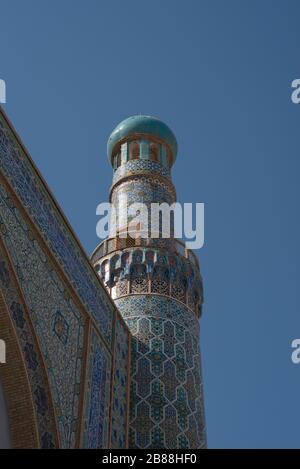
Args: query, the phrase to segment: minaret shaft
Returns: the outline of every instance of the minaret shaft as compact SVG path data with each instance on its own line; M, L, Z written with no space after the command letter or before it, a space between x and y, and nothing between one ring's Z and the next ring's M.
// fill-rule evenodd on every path
M203 299L202 284L198 261L194 253L186 249L183 242L174 238L171 231L171 238L138 238L114 236L102 242L94 252L92 259L95 266L132 333L131 408L130 414L129 445L133 448L200 448L206 446L205 424L200 356L199 318ZM127 207L123 205L125 198L128 204L143 203L150 209L151 203L166 203L170 205L176 200L176 192L171 180L170 170L176 156L177 144L174 135L166 125L157 119L146 116L135 116L124 121L113 131L108 143L108 154L114 168L114 174L110 197L111 202L125 211ZM160 233L160 225L156 229Z

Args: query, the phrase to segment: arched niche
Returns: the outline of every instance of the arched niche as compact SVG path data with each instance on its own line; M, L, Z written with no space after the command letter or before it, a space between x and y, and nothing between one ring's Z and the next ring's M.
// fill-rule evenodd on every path
M0 290L0 322L1 340L4 340L6 345L6 363L0 365L0 443L2 438L4 444L8 444L10 448L40 448L32 395L25 364L14 326L11 320L9 312L2 292Z

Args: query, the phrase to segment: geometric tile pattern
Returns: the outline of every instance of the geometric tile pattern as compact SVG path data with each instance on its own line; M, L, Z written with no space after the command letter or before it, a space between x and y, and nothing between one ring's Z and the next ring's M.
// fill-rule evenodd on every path
M119 167L114 173L113 180L113 184L115 184L121 179L133 175L149 173L154 174L156 173L167 178L170 178L170 169L162 166L160 163L154 161L148 160L141 160L132 160L127 162Z
M133 335L130 342L128 330L117 312L41 178L1 112L0 113L0 234L5 249L0 255L0 286L16 332L29 376L41 447L75 448L79 441L86 448L176 448L200 448L206 446L205 425L199 343L199 324L195 312L198 301L202 303L202 293L198 273L185 262L176 262L167 252L129 249L132 265L125 264L122 272L122 252L117 262L121 281L130 279L129 289L123 291L115 301ZM115 203L126 194L130 202L145 202L149 207L152 202L166 202L170 204L177 198L168 171L156 162L130 162L115 173L115 185L110 193ZM178 267L183 265L181 282L177 282ZM12 278L21 287L22 297L18 294ZM199 297L194 296L194 286L199 289Z
M171 183L166 184L166 183L159 180L152 181L145 177L138 177L133 180L130 180L121 184L113 189L111 202L122 211L124 197L125 193L127 197L127 203L131 204L136 202L143 203L150 209L150 204L154 202L159 203L166 202L171 205L175 200L175 190L172 185L173 192L171 191L169 186Z
M49 449L58 447L56 435L56 429L54 413L48 388L48 379L43 364L40 352L35 341L27 310L24 308L22 300L16 286L14 275L10 267L9 262L4 251L0 244L0 288L15 328L26 365L32 397L34 396L33 402L35 407L35 412L40 442L40 447Z
M121 449L126 447L128 434L127 427L129 399L129 379L128 368L129 346L129 337L128 330L123 321L119 319L116 323L115 342L115 357L113 383L112 408L111 448Z
M158 217L151 219L152 204L166 204L170 207L176 200L176 193L168 168L176 157L170 153L158 156L157 144L152 144L145 149L145 137L151 117L145 117L146 124L135 134L121 134L124 130L120 123L120 134L115 130L111 136L117 149L114 158L115 171L109 199L116 209L118 228L121 232L130 228L143 231L135 242L128 237L125 244L118 240L122 238L112 231L105 245L105 250L96 251L92 258L99 274L132 333L131 348L131 377L129 439L129 448L193 449L206 447L206 437L200 357L199 317L203 300L202 283L198 263L190 262L190 256L185 249L174 254L174 220L169 215L168 226L163 226ZM165 124L157 123L153 133L158 137ZM149 210L146 215L138 205L129 208L132 204L143 204ZM149 249L141 245L145 230ZM136 223L137 209L141 212L139 228ZM153 250L155 240L160 244ZM135 226L129 225L133 218Z
M199 341L199 324L194 314L177 301L156 295L135 295L117 299L116 303L133 335L132 346L130 435L129 446L133 448L201 448L206 446L206 438L200 358Z
M30 381L41 447L73 448L79 444L92 448L109 447L111 440L120 445L127 445L128 385L130 365L128 330L95 273L64 218L29 157L17 139L6 119L0 110L0 236L9 255L24 299L25 309L13 284L9 264L0 253L0 286L18 336L19 344ZM55 411L55 421L52 411L51 402ZM114 438L108 433L114 429Z
M4 118L0 112L0 170L9 182L33 221L40 231L71 282L80 296L87 309L94 318L106 340L110 343L112 339L112 325L114 312L105 294L94 275L86 257L71 234L65 221L47 192L45 187L35 170L32 163L13 135Z
M124 322L121 318L117 318L115 329L115 348L113 356L109 351L94 328L92 328L90 339L90 349L88 355L89 359L87 377L87 386L85 394L84 429L82 446L85 448L116 448L121 449L127 447L128 431L127 425L129 409L128 389L129 383L129 332Z
M111 370L111 357L96 331L92 328L91 337L91 342L89 354L88 385L86 393L85 416L84 425L83 448L88 448L92 449L101 448L108 448L110 396Z
M201 311L201 307L203 300L203 293L202 280L198 266L194 264L185 257L174 254L168 254L168 249L153 249L141 247L113 251L109 257L105 257L98 265L98 272L100 277L108 289L112 289L111 294L114 299L121 296L137 293L160 293L174 298L186 304L197 316ZM119 289L121 284L125 284L125 288Z
M75 443L78 422L80 381L82 362L84 318L82 314L69 297L62 281L51 267L40 244L34 236L21 213L14 204L9 194L0 183L0 226L2 238L9 253L25 298L46 365L54 403L56 409L61 445L64 448L74 447ZM22 318L15 305L12 310L13 316L20 326L22 323ZM30 348L28 346L25 354L33 360Z

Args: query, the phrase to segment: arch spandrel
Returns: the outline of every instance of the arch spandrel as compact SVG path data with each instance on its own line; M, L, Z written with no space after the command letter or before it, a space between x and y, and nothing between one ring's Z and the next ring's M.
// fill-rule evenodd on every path
M7 302L6 315L14 324L18 347L26 370L17 370L19 377L27 375L30 388L26 394L32 407L29 414L35 422L35 430L33 423L28 423L27 414L21 410L27 406L16 399L8 402L9 410L21 427L20 436L24 435L23 440L13 440L11 446L21 448L69 448L82 447L81 437L86 415L93 415L99 403L93 400L86 402L83 395L88 385L87 367L94 355L89 348L89 324L95 329L109 358L113 373L108 374L101 384L107 393L107 402L111 402L108 416L101 416L103 427L117 435L114 442L110 434L103 435L103 441L126 447L128 438L128 413L129 345L128 330L59 207L5 114L0 108L0 238L10 261L23 301L23 310L19 307L22 302L11 298ZM21 338L27 337L30 330L22 331L25 316L29 321L33 340L28 344L21 342ZM2 271L0 258L0 289L4 291L9 262ZM112 407L116 397L123 402L121 407ZM99 438L92 441L101 441L100 424L93 429L99 433ZM40 371L40 382L35 382L38 366ZM93 443L88 435L86 443L87 448ZM10 334L8 326L0 325L0 336L2 327ZM96 383L98 369L94 370L93 378ZM124 329L124 333L118 332L117 324ZM10 391L4 382L5 396ZM32 440L24 434L27 428Z

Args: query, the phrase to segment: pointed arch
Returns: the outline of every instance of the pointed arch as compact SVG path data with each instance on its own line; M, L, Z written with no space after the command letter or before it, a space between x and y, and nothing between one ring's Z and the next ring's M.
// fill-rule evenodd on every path
M8 425L9 429L11 445L14 448L39 448L39 441L34 408L31 392L25 365L19 345L15 329L10 317L8 309L1 291L0 292L0 322L1 338L5 341L6 347L6 364L0 366L0 377L7 408Z
M59 439L56 425L56 421L45 365L42 359L38 342L33 331L27 306L13 266L4 242L0 236L0 324L1 338L6 344L6 363L0 366L0 379L7 410L8 424L10 436L10 443L12 448L54 448L59 447Z

